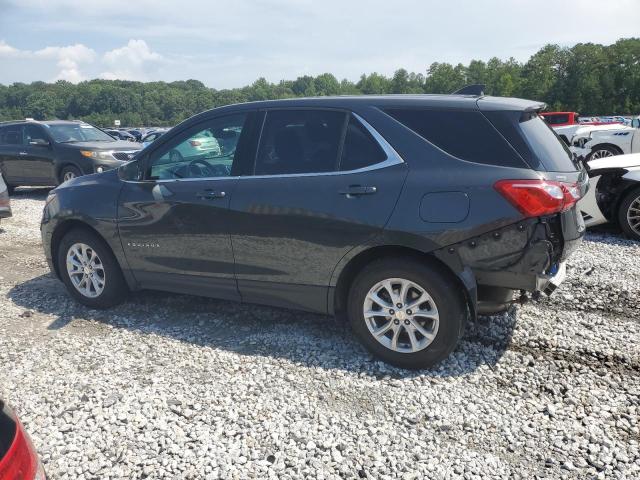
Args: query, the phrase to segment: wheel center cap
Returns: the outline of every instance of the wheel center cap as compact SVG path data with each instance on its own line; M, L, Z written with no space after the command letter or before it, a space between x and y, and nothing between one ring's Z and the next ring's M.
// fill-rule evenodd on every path
M400 320L404 320L406 317L406 315L404 311L400 310L396 312L396 318Z
M84 273L88 275L89 274L91 273L91 267L87 266L85 267L84 268Z

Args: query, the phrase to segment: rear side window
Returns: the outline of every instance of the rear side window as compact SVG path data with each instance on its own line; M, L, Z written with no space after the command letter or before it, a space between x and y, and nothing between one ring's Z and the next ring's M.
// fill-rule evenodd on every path
M344 112L325 110L274 110L267 113L256 160L255 175L271 175L328 172L338 170L338 157L346 115Z
M0 128L0 145L22 145L22 127L18 126L8 126Z
M386 113L431 143L451 155L466 161L484 164L514 167L525 167L524 162L510 145L479 111L408 109L386 109Z
M571 172L577 169L573 162L571 153L566 145L543 119L534 112L508 111L486 111L486 115L493 124L509 141L524 159L532 168L540 171Z
M380 163L386 160L387 156L378 143L361 123L351 116L347 128L342 154L340 170L345 171L354 170L366 167Z

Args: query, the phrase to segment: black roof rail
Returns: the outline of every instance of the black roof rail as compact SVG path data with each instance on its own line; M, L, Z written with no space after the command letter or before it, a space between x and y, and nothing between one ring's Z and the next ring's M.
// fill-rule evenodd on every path
M461 89L457 90L452 93L454 95L467 95L480 96L484 96L484 91L486 88L486 84L472 84L462 87Z

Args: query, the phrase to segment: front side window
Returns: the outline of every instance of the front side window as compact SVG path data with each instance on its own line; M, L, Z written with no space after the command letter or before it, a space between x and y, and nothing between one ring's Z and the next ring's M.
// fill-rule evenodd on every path
M344 112L325 110L279 110L281 111L268 111L263 128L255 168L255 175L273 175L330 172L338 169L338 157L346 116Z
M101 130L96 128L91 125L82 123L63 124L44 124L54 141L58 143L67 143L92 142L111 142L115 141L113 137L110 136Z
M147 177L156 180L221 177L230 176L238 143L247 117L244 113L210 120L187 130L151 154Z
M33 141L48 141L47 137L41 127L34 125L26 125L24 128L24 143L28 145Z
M22 145L22 127L18 126L9 126L0 128L0 145Z

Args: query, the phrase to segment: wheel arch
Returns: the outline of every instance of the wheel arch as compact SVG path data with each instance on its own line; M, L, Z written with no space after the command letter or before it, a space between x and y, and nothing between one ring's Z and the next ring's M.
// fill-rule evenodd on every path
M77 168L83 175L83 170L78 164L71 161L65 161L55 166L55 177L58 182L58 183L62 183L63 179L61 178L61 174L63 169L68 166L71 166Z
M469 268L458 272L432 252L426 252L413 248L401 245L378 245L365 249L346 262L339 272L334 287L330 290L329 305L329 312L334 314L341 315L345 312L350 287L354 279L363 268L373 260L386 257L397 257L412 258L420 262L425 262L444 273L459 286L464 295L465 301L468 305L471 318L475 318L477 310L477 286L474 275Z
M52 234L51 241L51 253L52 261L55 271L56 277L61 278L57 260L58 256L58 251L61 241L66 234L72 230L76 229L80 229L88 231L100 238L117 260L117 256L108 242L100 232L84 221L76 219L68 219L57 225Z
M616 145L611 143L603 142L604 143L599 143L594 146L591 148L591 152L593 152L600 148L605 148L605 147L613 150L617 152L618 156L624 153L620 147Z

